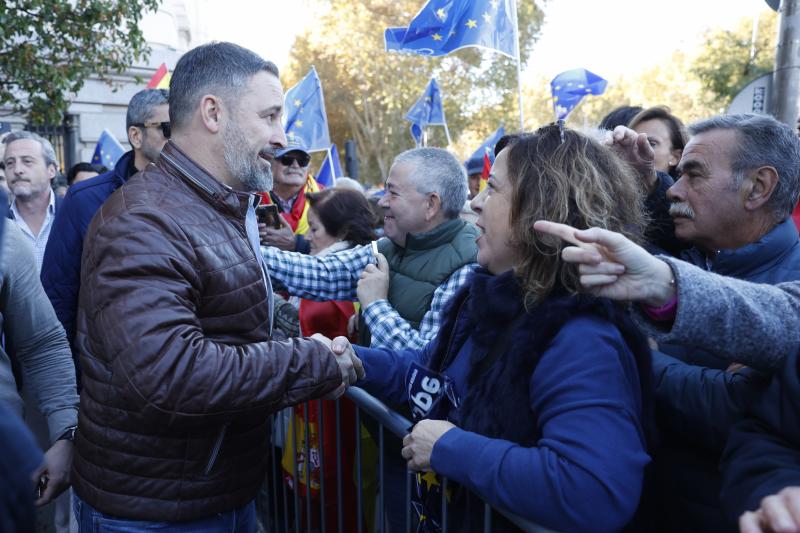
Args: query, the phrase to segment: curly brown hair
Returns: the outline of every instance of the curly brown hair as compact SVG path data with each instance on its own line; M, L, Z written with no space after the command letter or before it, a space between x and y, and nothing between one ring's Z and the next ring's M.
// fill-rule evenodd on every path
M522 285L527 308L540 303L558 286L571 293L580 291L579 275L575 267L562 262L561 252L566 244L560 239L535 232L532 225L539 219L567 224L580 229L599 227L622 233L635 241L640 241L646 224L643 207L644 189L634 170L609 148L583 134L555 125L541 127L536 133L506 136L497 143L496 152L507 149L508 179L511 185L510 244L517 249L520 259L515 272Z

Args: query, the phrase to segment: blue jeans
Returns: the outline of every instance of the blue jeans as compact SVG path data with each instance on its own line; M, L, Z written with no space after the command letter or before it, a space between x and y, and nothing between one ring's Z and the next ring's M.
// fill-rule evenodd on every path
M73 506L80 533L128 533L157 531L163 533L181 533L185 532L210 533L253 533L256 529L256 514L254 501L238 509L205 518L187 522L165 522L145 521L117 518L98 511L74 494Z

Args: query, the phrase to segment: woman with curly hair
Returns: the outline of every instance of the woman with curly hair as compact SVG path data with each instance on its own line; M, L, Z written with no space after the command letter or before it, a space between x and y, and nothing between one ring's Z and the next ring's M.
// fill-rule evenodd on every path
M389 351L355 347L367 373L359 385L390 402L408 401L418 422L404 441L403 455L410 469L418 471L414 504L423 531L437 531L441 524L441 476L447 477L448 525L454 531L482 530L484 507L476 495L498 509L515 514L548 528L564 531L616 531L630 522L637 507L647 462L649 347L630 319L626 309L610 301L580 294L578 271L561 259L562 241L535 233L532 224L541 218L583 228L601 226L635 238L643 231L642 194L634 174L610 149L581 134L552 125L533 133L502 138L496 147L497 157L486 189L472 201L481 235L477 239L480 269L450 303L437 338L421 350ZM499 514L492 512L493 531L515 530L514 526ZM333 340L334 352L352 349L343 337Z

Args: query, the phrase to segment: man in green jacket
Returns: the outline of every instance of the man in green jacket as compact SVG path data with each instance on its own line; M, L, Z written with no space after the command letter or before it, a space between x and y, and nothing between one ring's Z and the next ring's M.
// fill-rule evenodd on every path
M314 300L359 300L371 340L360 331L360 343L395 350L407 347L420 348L433 339L438 331L443 307L476 267L478 230L457 217L467 197L467 179L463 167L452 154L440 148L417 148L402 153L395 158L386 181L385 194L378 204L385 209L384 225L385 237L378 242L379 254L375 255L371 246L364 245L322 258L281 251L273 247L261 247L273 280L282 283L291 294Z

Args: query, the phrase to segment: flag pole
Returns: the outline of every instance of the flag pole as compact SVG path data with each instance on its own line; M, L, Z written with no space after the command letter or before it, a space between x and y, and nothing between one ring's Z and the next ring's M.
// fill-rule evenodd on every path
M447 127L446 121L443 125L446 133L447 143L448 141L448 148L452 143L451 138L449 132L448 125Z
M511 0L511 4L513 11L513 15L515 27L516 43L517 78L518 82L518 99L520 123L520 131L524 131L524 117L523 104L521 70L521 55L519 37L519 29L517 5L516 0Z
M330 166L332 179L331 183L331 187L334 187L336 182L337 177L335 171L335 169L332 157L332 152L330 146L327 150L327 158Z

